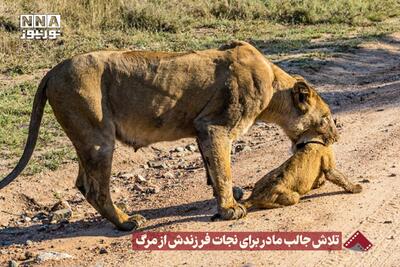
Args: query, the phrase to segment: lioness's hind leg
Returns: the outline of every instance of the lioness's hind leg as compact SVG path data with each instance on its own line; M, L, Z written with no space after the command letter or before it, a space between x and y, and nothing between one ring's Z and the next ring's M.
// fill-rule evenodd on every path
M362 186L359 184L353 184L350 180L349 182L348 178L339 171L335 169L331 169L325 173L326 177L326 179L339 186L346 190L347 192L354 193L358 193L362 191Z
M85 186L86 180L86 176L84 168L83 168L80 159L79 161L79 166L78 175L76 180L75 185L81 193L85 196L86 194Z
M63 128L76 149L80 162L80 169L76 183L77 187L84 195L88 201L100 214L122 230L131 230L136 228L143 222L143 218L139 216L130 217L115 206L112 201L109 187L110 181L113 152L116 134L112 113L107 104L107 95L103 96L100 84L101 82L96 75L90 76L93 72L88 70L87 73L63 84L63 88L59 89L55 82L49 84L48 95L48 99L51 106L58 121ZM60 77L60 83L64 77Z
M76 185L80 192L84 195L87 200L102 216L106 218L121 230L129 231L137 228L144 223L145 219L139 215L135 215L130 217L113 204L110 192L110 181L112 161L114 146L114 130L112 126L99 128L87 124L83 131L75 131L69 136L76 149L79 160L79 173L76 181Z
M103 143L100 145L95 145L91 146L89 151L79 152L80 156L82 159L82 167L85 171L85 175L80 175L78 179L83 180L84 190L79 189L84 192L87 200L100 214L112 222L115 226L121 230L129 231L137 228L146 221L142 216L136 215L130 217L113 204L109 188L110 184L112 157L114 146L113 142L111 143ZM82 183L77 181L79 186Z

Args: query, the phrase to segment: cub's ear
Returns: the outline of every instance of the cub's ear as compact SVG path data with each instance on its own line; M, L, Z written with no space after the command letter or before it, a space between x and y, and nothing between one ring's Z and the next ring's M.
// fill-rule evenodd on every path
M310 99L312 92L310 86L306 83L304 79L300 80L301 79L297 79L297 81L294 86L292 91L292 95L294 104L298 109L304 113L305 113L309 110L310 106Z

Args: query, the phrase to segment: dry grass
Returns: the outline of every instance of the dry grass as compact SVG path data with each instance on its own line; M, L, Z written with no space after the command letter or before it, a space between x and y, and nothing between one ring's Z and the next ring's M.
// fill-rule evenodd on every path
M272 37L281 30L278 23L291 24L321 25L323 29L330 25L342 24L344 29L360 26L375 26L377 22L400 14L400 0L388 0L384 1L372 0L247 0L140 0L82 0L72 1L64 0L46 1L6 0L0 4L0 73L28 73L37 68L48 68L65 58L77 53L106 48L161 49L173 50L206 48L232 38L260 38L267 32L266 28L272 29ZM19 40L18 15L31 13L61 13L63 38L57 41L25 42ZM198 35L197 29L209 28L214 35ZM45 58L39 57L44 51L47 56Z

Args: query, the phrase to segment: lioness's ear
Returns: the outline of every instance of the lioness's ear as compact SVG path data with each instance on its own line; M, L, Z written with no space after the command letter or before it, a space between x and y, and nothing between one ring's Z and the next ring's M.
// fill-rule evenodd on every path
M297 80L293 88L292 94L293 98L294 105L305 114L308 110L309 108L309 100L311 93L311 89L307 83L303 80Z

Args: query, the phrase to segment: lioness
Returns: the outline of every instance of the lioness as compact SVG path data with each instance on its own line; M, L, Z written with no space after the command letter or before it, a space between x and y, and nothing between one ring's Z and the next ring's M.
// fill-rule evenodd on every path
M325 144L316 140L312 140L297 144L294 155L280 166L270 172L259 180L255 185L249 198L243 202L246 208L275 208L284 206L293 205L299 202L300 196L305 194L311 190L320 187L327 180L343 188L348 192L355 193L360 193L363 187L359 184L354 184L347 179L341 172L336 169L334 156L331 145L325 146Z
M329 130L321 135L328 145L337 139L337 131L327 105L306 82L292 77L268 61L256 48L245 42L234 42L216 49L181 53L167 52L120 51L99 51L76 56L61 63L48 72L39 85L34 101L27 143L21 159L14 169L0 184L1 189L16 178L28 163L34 149L47 98L56 117L75 147L79 161L79 170L76 185L92 206L121 230L133 230L143 222L143 217L136 215L130 217L113 204L109 189L113 152L116 139L128 144L137 149L159 141L169 141L187 137L196 137L206 168L208 176L212 182L218 205L218 213L222 219L237 219L246 215L246 209L233 199L230 160L231 141L247 131L256 120L275 123L281 126L294 143L307 132L312 131L325 117L329 122Z

